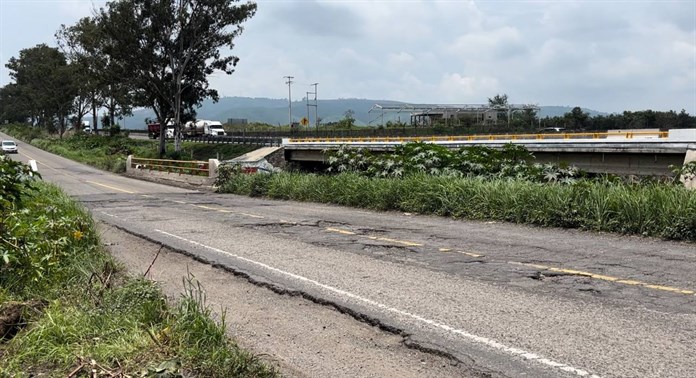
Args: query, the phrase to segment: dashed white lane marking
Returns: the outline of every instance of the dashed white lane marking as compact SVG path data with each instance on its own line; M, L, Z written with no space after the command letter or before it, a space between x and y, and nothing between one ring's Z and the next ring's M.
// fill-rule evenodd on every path
M161 230L155 228L155 231L164 235L222 254L226 255L262 268L291 278L300 281L311 284L344 297L350 298L392 313L400 315L462 337L476 343L481 344L500 351L562 371L582 377L599 378L599 376L569 365L551 360L540 355L517 348L508 346L489 338L475 335L470 333L430 319L398 309L326 284L320 282L315 280L279 269L272 266L213 247Z

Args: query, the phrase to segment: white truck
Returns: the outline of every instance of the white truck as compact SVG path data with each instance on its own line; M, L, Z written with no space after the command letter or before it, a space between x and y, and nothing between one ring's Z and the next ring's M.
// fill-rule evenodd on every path
M221 122L217 121L204 120L200 120L196 122L196 129L202 129L204 135L215 136L222 136L226 135L223 127Z

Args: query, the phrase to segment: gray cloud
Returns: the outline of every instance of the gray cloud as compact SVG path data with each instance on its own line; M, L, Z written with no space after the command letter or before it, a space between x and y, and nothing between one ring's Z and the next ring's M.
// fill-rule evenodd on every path
M650 108L658 110L683 109L696 114L696 3L676 1L647 2L643 1L514 2L410 0L398 1L282 1L260 0L258 14L246 24L233 52L242 59L233 76L217 74L211 78L211 85L225 95L284 98L288 95L283 76L294 75L293 98L301 98L313 82L319 82L320 98L352 97L399 100L422 103L480 103L496 93L508 93L512 102L528 102L549 105L578 105L604 111L618 111ZM50 30L43 41L7 30L4 21L0 35L3 59L17 54L19 49L52 40L52 35L62 22L35 12L28 6L18 3L3 19L12 18L23 24L38 25L32 33L44 24ZM90 2L84 1L85 14L89 14ZM8 80L0 75L0 86ZM51 3L44 3L49 15Z
M323 3L311 0L269 5L268 9L270 16L277 24L308 37L320 37L353 38L360 35L363 27L361 18L351 9L336 3ZM260 3L259 7L262 12L265 3Z

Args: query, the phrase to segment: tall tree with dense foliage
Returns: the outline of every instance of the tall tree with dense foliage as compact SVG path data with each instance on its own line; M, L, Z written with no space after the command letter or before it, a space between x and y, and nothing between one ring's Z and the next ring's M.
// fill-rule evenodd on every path
M508 103L508 94L497 94L492 98L488 98L488 102L490 107L500 110L497 112L496 123L497 123L501 117L506 117L509 124L510 118Z
M570 112L565 114L565 117L570 121L574 128L578 129L583 128L586 124L589 117L589 114L585 112L579 107L574 107Z
M115 72L121 72L128 81L135 96L135 105L152 107L160 124L165 125L170 120L174 121L177 138L175 145L176 151L180 150L179 131L182 115L189 114L206 98L218 99L217 91L209 87L208 76L216 71L231 74L239 59L235 56L223 54L222 48L233 49L234 39L242 33L242 23L255 14L257 6L252 1L240 5L238 0L118 0L109 2L99 12L97 19L102 29L104 40L103 52L112 60ZM160 133L159 151L162 156L165 151L164 133Z
M105 68L104 59L98 52L98 43L99 39L96 25L91 18L82 18L75 25L71 26L62 25L55 35L59 47L69 61L76 66L76 72L79 78L76 95L73 106L74 110L75 127L81 127L83 117L92 112L92 127L96 129L98 108L102 105L102 81L100 77Z
M18 58L12 56L6 66L10 71L10 76L15 82L14 93L18 102L13 105L23 112L28 114L33 124L45 127L51 131L58 131L61 137L65 131L68 118L73 110L73 101L77 94L77 73L75 65L69 65L63 53L56 48L49 47L43 43L34 47L21 50Z

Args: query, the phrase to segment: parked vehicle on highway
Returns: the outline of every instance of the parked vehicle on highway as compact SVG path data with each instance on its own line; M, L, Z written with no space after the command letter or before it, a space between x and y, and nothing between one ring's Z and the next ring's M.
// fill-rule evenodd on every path
M18 148L17 144L13 141L11 140L3 140L1 143L1 148L3 153L18 153Z

